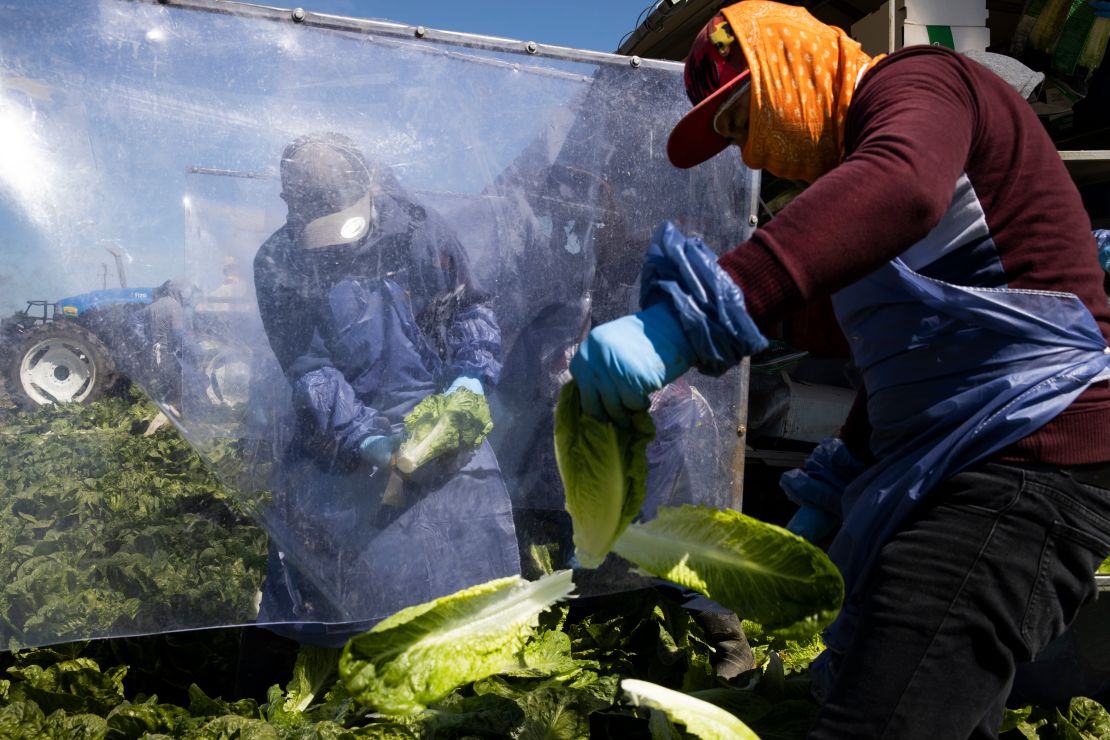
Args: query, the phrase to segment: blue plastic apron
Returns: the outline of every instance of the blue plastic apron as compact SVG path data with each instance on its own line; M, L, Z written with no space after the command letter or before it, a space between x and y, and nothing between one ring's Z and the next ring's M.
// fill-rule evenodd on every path
M1033 433L1065 409L1093 382L1110 378L1110 351L1091 313L1077 297L1068 293L962 287L919 275L898 258L833 296L833 305L868 390L868 411L872 427L871 448L879 462L846 488L843 501L844 524L828 552L845 576L847 599L841 614L824 636L833 653L844 651L856 622L854 591L862 583L880 547L904 524L919 501L938 484L969 466Z

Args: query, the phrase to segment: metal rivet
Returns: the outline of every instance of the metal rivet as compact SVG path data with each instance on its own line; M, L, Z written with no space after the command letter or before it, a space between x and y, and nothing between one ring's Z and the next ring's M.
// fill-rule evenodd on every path
M630 65L635 68L641 67L642 59L638 56L632 56L630 59Z
M738 425L736 429L736 433L738 437L743 437L746 433L746 425Z
M420 38L424 38L427 32L425 27L421 26L417 26L414 31L415 37Z
M535 54L538 49L537 44L533 41L528 41L525 46L526 51L530 54Z
M306 18L306 14L303 8L298 8L292 9L292 19L296 22L301 22Z
M758 225L759 220L757 215L751 215L749 218L749 225L754 227Z

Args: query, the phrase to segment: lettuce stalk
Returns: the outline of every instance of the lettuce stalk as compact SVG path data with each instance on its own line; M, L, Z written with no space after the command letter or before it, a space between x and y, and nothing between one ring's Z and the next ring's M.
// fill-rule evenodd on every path
M702 740L759 740L759 736L738 718L727 711L713 704L650 682L633 679L626 679L621 682L621 688L626 700L636 706L641 706L663 712L671 721L684 725L688 733Z

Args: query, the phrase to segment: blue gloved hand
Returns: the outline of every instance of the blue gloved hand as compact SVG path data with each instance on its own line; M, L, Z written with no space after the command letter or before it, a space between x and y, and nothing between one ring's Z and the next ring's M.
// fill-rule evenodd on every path
M794 515L786 525L787 530L813 543L820 541L833 531L840 523L839 517L814 507L803 505Z
M484 396L484 389L480 380L470 376L462 375L455 379L445 391L445 395L449 395L462 387L478 395Z
M867 465L853 456L840 438L830 438L821 442L808 457L803 467L786 472L780 478L780 485L789 499L801 507L787 527L791 531L812 541L819 539L830 533L840 521L841 501L845 488L867 469Z
M1110 17L1110 1L1106 0L1089 0L1088 4L1093 8L1097 17Z
M649 404L649 395L677 378L690 367L690 345L674 312L668 305L660 303L645 310L604 324L593 329L579 347L570 364L570 372L578 384L584 412L600 419L609 419L623 427L629 423L628 410L645 410Z
M1095 237L1098 253L1099 262L1102 268L1105 272L1110 273L1110 230L1106 229L1095 229L1093 233Z
M388 466L393 454L399 446L400 440L398 436L392 435L368 435L359 445L359 455L364 461L381 468Z

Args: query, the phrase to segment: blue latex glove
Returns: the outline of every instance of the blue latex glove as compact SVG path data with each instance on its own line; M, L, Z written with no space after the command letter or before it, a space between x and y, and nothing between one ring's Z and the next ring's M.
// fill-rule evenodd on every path
M392 435L370 435L363 439L359 446L359 455L365 461L378 467L383 468L389 465L391 457L399 446L400 441L398 436Z
M648 309L604 324L592 330L580 346L570 364L570 372L578 384L584 412L600 419L609 419L623 427L629 424L628 411L647 409L650 395L683 374L690 366L691 349L679 321L671 308L664 304L657 304Z
M801 507L788 524L787 529L811 541L821 539L832 531L840 521L841 501L845 488L867 469L867 465L853 456L839 438L829 438L819 444L806 460L803 467L784 473L780 479L780 485L789 499Z
M1095 237L1098 250L1098 256L1100 265L1105 272L1110 273L1110 230L1106 229L1097 229L1093 231Z
M449 395L460 388L464 388L478 395L484 396L484 389L480 380L470 376L463 375L456 378L446 390L444 395Z
M821 509L803 505L794 515L786 525L787 530L813 543L820 541L832 532L840 523L840 518Z
M1110 17L1110 1L1104 0L1091 0L1087 3L1094 9L1096 17Z

